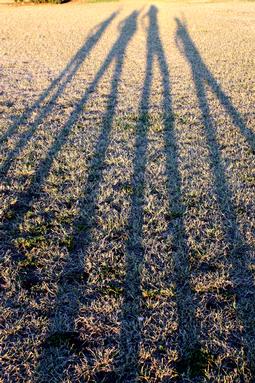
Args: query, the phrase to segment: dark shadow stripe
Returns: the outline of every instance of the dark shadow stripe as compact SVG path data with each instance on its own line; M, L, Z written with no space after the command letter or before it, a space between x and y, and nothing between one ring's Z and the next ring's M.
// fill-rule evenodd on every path
M207 83L216 96L235 126L239 128L240 132L244 138L250 146L255 154L255 139L254 134L251 129L247 127L239 111L235 107L232 102L230 97L224 92L220 85L216 80L213 75L209 70L203 60L195 44L192 40L187 29L186 23L176 18L176 22L178 26L177 37L177 41L182 41L185 54L189 62L192 67L193 75L194 76L200 77L203 82Z
M117 14L115 11L110 17L100 24L96 32L88 38L84 45L79 50L74 57L66 67L32 106L26 110L18 121L10 127L6 133L0 139L0 144L11 137L20 125L26 123L29 117L39 108L41 108L39 114L35 121L30 126L21 136L13 149L9 152L7 157L1 165L0 168L0 174L2 177L6 175L12 163L32 137L38 127L43 121L52 111L58 98L61 96L65 89L77 72L90 52L100 39L105 31ZM55 92L44 106L43 103L50 94L51 90Z
M255 372L255 287L252 273L249 267L249 263L250 259L249 254L251 250L246 243L240 231L234 204L234 197L230 187L226 176L221 154L220 147L216 137L216 127L212 115L211 115L205 87L206 83L212 86L211 81L212 77L208 70L204 71L204 65L200 56L190 36L185 23L176 18L177 26L176 36L178 43L181 43L188 62L190 66L195 87L204 128L205 136L209 153L210 166L213 178L215 192L220 209L222 213L222 220L224 236L224 242L227 247L229 256L228 259L231 265L230 272L237 296L237 313L242 322L244 327L243 340L243 344L246 351L246 357L250 365L253 372Z
M136 10L128 18L123 21L120 32L120 35L97 74L88 94L92 91L111 63L114 62L115 66L111 82L111 89L108 100L106 112L103 118L101 132L97 141L88 172L88 180L85 186L80 208L81 214L75 221L73 231L76 245L74 251L70 253L63 270L62 275L65 276L74 266L83 269L88 248L93 239L91 231L95 224L96 212L96 207L100 185L102 180L103 171L103 167L109 142L109 138L118 101L118 89L121 79L126 49L136 30L138 13ZM75 319L79 310L79 302L84 296L77 295L73 294L71 304L62 305L61 298L64 292L72 294L72 285L67 282L59 286L59 292L55 304L55 313L50 323L48 330L49 335L54 335L54 324L57 319L62 316L68 317L68 328L62 330L72 332L75 328ZM47 381L47 376L44 375L47 370L47 350L44 350L38 367L39 379L40 382ZM66 372L63 371L58 373L58 377L55 382L62 382ZM82 235L77 228L81 225L85 228ZM54 360L54 368L58 370L58 360ZM86 219L82 216L84 211ZM87 353L84 347L84 353Z
M47 153L45 158L41 160L32 179L30 188L24 192L20 194L16 202L12 207L11 211L18 212L18 217L15 223L16 228L20 222L22 222L25 215L30 208L30 206L33 202L33 198L39 194L44 183L49 173L54 160L67 141L73 127L78 120L86 104L96 89L100 80L112 62L117 56L121 46L121 44L125 37L123 33L118 39L107 56L103 64L100 68L91 84L87 89L67 121L64 126L56 136Z
M147 40L147 50L146 69L139 111L139 120L136 133L135 154L133 165L133 178L132 182L133 192L131 200L131 209L128 226L129 236L127 246L125 291L122 312L121 333L120 337L119 354L116 358L115 363L120 382L130 383L138 381L139 369L139 356L141 337L141 325L138 320L141 313L142 290L141 283L141 275L144 258L144 249L142 245L145 201L144 193L145 187L145 172L147 163L148 131L150 121L149 114L154 60L158 59L162 79L163 97L163 116L165 131L165 147L170 211L177 208L182 210L181 199L180 176L178 166L178 153L174 128L170 83L170 74L160 36L157 16L158 10L155 6L151 6L147 14L149 21ZM179 323L179 350L181 354L189 353L191 347L197 347L196 327L194 310L189 282L189 263L185 239L184 223L180 218L177 222L172 222L169 227L174 239L171 255L174 259L176 292ZM190 296L190 306L186 307L183 303L183 298Z

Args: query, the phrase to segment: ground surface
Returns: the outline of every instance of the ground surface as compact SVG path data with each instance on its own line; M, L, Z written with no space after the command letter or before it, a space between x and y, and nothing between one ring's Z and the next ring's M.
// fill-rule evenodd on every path
M219 3L170 3L115 2L88 5L76 3L59 6L0 6L0 43L0 162L1 272L0 276L1 310L1 382L239 382L255 382L255 288L254 283L255 261L253 251L254 203L255 51L255 4L251 2Z

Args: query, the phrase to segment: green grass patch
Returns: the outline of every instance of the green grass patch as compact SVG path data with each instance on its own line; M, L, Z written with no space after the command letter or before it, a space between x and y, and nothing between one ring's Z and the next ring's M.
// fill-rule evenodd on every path
M117 281L112 281L106 284L101 287L101 292L105 295L116 297L118 297L122 296L124 291L123 287L121 287L120 283Z
M38 236L26 237L19 237L14 241L14 245L20 250L27 251L31 250L34 248L42 247L43 243L45 243L45 237L41 235L36 235Z
M142 295L144 299L157 299L160 297L172 297L175 295L173 289L171 288L167 288L169 289L158 289L144 290L142 291Z

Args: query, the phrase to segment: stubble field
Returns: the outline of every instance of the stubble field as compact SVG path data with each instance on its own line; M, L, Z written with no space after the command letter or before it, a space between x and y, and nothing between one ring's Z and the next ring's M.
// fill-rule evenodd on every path
M95 4L76 3L36 6L0 6L0 256L1 332L0 381L5 382L58 382L122 383L145 382L155 383L188 382L251 383L255 381L254 189L255 75L255 4L251 2L202 3L162 2L149 3L127 1Z

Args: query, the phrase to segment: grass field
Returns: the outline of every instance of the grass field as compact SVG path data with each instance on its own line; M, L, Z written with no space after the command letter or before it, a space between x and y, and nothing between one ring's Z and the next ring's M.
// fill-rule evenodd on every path
M185 382L255 383L255 260L254 256L255 86L255 4L251 2L141 2L124 1L93 4L75 2L61 5L25 6L0 5L0 260L1 315L0 320L0 382L168 383Z

